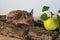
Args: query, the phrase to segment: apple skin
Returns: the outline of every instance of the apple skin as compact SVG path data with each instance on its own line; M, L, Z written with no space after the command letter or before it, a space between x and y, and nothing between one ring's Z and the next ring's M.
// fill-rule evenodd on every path
M44 26L46 30L55 30L57 27L57 21L56 23L57 20L53 18L50 18L44 21Z

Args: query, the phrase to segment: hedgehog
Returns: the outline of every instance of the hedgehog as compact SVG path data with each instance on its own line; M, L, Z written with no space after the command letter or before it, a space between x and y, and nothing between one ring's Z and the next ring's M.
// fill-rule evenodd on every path
M33 22L34 21L33 16L33 10L32 8L31 12L29 12L22 10L13 10L9 12L6 16L6 20L8 20L6 22L12 23L17 25L18 24L23 24L30 25L34 25Z

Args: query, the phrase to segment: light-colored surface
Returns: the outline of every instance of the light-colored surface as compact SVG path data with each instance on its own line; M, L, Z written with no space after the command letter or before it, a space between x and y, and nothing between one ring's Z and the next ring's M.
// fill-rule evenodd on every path
M36 16L40 16L42 13L41 14L42 8L42 7L46 5L49 6L50 6L50 11L57 12L60 8L60 0L0 0L0 14L7 14L9 11L18 9L21 10L26 10L30 12L32 8L33 10L34 8L34 14L32 15Z
M40 20L40 18L41 17L38 16L34 17L34 20Z
M1 35L0 36L0 40L20 40L20 39L8 37Z

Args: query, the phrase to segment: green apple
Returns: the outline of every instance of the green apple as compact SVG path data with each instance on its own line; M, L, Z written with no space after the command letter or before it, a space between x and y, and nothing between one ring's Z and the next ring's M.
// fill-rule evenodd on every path
M57 20L53 18L48 18L48 19L44 21L44 26L46 30L55 30L57 27L57 21L56 23Z

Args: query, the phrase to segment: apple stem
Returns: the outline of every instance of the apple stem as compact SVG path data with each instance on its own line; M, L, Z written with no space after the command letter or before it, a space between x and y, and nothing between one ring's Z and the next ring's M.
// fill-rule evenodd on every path
M52 18L54 14L53 13L51 10L50 14L51 12L51 18Z

